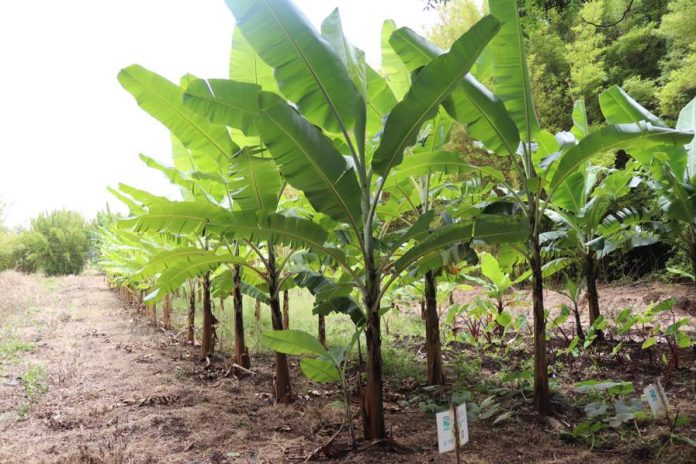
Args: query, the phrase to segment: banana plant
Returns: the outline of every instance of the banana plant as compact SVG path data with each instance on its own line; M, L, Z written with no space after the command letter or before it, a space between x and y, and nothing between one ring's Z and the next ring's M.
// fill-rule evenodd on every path
M407 218L409 214L414 218L424 215L433 214L436 210L436 201L451 202L451 197L459 193L449 180L476 172L476 168L465 163L461 154L446 151L445 146L449 142L454 120L441 108L435 117L425 126L419 137L419 142L412 150L412 156L395 168L394 172L389 178L386 187L391 194L389 201L378 207L378 213L387 213L386 217L393 218L385 222L385 227L389 228L396 222L402 221L409 227L412 223ZM440 334L440 325L437 307L437 275L442 273L443 267L431 266L426 269L423 277L423 317L425 321L425 340L427 372L427 381L429 385L444 384L445 380ZM390 24L386 22L385 29Z
M652 187L658 193L660 206L668 221L668 228L662 231L662 239L670 243L677 248L682 248L691 262L693 275L696 275L696 142L693 138L685 140L680 144L662 146L657 149L637 151L631 154L642 166L648 175ZM665 123L642 106L617 86L613 86L600 96L600 106L605 117L620 123L627 123L644 120L661 127L666 127ZM696 97L680 111L676 127L679 131L696 131Z
M597 277L597 267L602 259L618 249L625 249L648 245L656 242L658 238L644 226L650 223L648 215L633 207L628 207L617 210L613 207L619 199L630 193L631 189L639 185L643 180L634 173L632 169L618 170L589 165L585 165L576 170L563 184L545 210L546 214L557 227L552 231L541 234L541 242L545 252L558 258L568 258L563 261L565 267L572 265L581 270L584 277L588 301L590 324L594 323L600 315L599 296L596 285Z
M292 355L311 355L315 357L305 357L300 362L300 367L305 376L314 382L325 383L331 382L340 383L342 388L345 411L345 423L349 429L352 447L356 446L350 397L350 391L348 386L346 372L351 353L359 338L359 331L356 327L356 333L345 346L340 346L327 350L320 341L308 333L297 330L275 330L267 332L262 335L264 342L274 350Z
M227 4L234 15L241 34L261 60L257 64L272 68L278 90L250 80L196 80L189 83L184 99L185 105L214 123L222 124L242 132L246 137L258 137L277 164L283 179L293 188L302 192L314 210L315 234L289 230L287 225L268 217L229 215L215 219L210 228L224 226L238 234L269 234L277 240L288 239L313 251L330 257L342 271L336 283L343 291L357 289L366 321L367 367L366 403L364 409L365 437L379 439L385 438L382 384L381 327L380 322L382 296L401 273L424 256L456 243L471 241L474 237L493 242L516 240L525 235L526 225L515 218L494 218L482 216L429 231L433 216L427 215L387 241L379 240L384 220L377 213L390 174L411 152L423 125L429 122L466 75L480 52L499 30L499 22L490 16L483 19L454 44L451 50L422 68L400 101L388 81L364 62L364 53L347 43L337 10L325 20L320 34L291 2L284 0L229 0ZM334 246L336 237L340 239L341 249ZM339 225L326 230L325 224Z
M543 262L540 235L544 230L545 209L572 174L594 156L602 152L623 149L631 153L642 152L667 145L682 145L692 140L693 134L660 126L643 117L639 122L617 123L609 120L609 125L592 130L581 112L574 112L575 131L584 136L579 140L571 134L559 140L550 133L541 129L534 108L522 29L516 0L489 0L489 12L502 23L500 30L490 43L492 92L477 81L473 75L466 75L442 105L453 118L466 123L469 133L495 155L509 157L511 168L521 180L521 186L516 188L508 182L500 183L506 194L500 205L490 208L497 211L519 211L526 217L529 226L526 241L526 256L531 269L534 328L534 351L535 369L534 394L536 410L546 416L550 411L550 400L546 351L546 322L543 298ZM390 42L410 71L415 72L448 54L407 28L401 28L391 35Z

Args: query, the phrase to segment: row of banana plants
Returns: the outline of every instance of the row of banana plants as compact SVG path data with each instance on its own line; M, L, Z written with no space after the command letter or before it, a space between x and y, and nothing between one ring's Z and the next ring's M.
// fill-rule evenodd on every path
M613 203L644 179L634 171L599 168L589 164L599 154L624 150L649 174L650 187L660 194L672 230L680 233L696 258L693 131L695 103L685 110L676 130L668 127L615 86L599 97L606 124L590 127L581 100L574 106L572 131L553 135L540 127L535 114L517 5L514 0L489 0L490 13L443 51L413 31L387 21L383 28L381 69L374 69L345 37L338 9L328 16L317 31L290 0L226 0L235 19L229 79L201 79L187 74L178 85L136 64L122 70L117 78L143 109L171 131L173 151L171 166L141 155L146 165L163 173L180 191L180 199L163 198L124 184L112 192L128 205L130 216L103 228L103 266L113 285L147 289L149 302L157 302L189 283L200 282L203 299L202 355L213 352L216 320L211 305L212 298L232 296L235 322L235 362L248 368L250 360L244 337L242 297L246 294L270 307L273 330L266 338L275 349L274 399L282 403L293 400L287 353L314 352L322 356L302 364L303 369L335 378L335 368L345 366L348 357L304 339L295 331L284 331L280 295L292 287L305 287L315 296L315 313L322 317L334 311L350 315L358 339L364 337L366 349L365 385L360 384L365 438L385 439L382 363L382 322L393 289L419 280L424 286L429 382L444 383L437 309L437 277L464 262L476 262L475 250L504 248L522 260L531 280L535 370L534 397L538 413L549 414L550 406L543 293L544 277L563 268L575 267L586 277L592 320L600 316L594 273L597 260L626 243L638 245L650 235L639 211L613 211ZM492 157L504 157L508 171L467 163L467 154L448 150L453 128L462 127Z

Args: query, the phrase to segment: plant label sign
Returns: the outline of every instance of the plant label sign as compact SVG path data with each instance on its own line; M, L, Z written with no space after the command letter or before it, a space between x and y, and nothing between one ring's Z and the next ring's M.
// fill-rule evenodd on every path
M661 385L658 380L658 384L651 384L645 387L644 391L654 418L659 419L667 417L668 415L669 404L665 393Z
M456 446L455 433L455 415L453 409L441 412L436 415L439 452L444 453L454 450ZM466 404L464 403L456 407L457 426L459 438L459 446L463 445L467 443L469 439L468 434L468 426L467 419Z

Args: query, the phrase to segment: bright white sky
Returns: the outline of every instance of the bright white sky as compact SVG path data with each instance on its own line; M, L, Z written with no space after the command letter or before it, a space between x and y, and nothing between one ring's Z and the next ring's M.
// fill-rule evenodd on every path
M108 202L113 209L121 209L119 203L105 189L121 181L162 195L171 189L160 174L146 167L137 157L140 152L169 163L170 151L168 132L138 107L133 98L117 83L116 74L125 66L138 63L174 81L187 72L203 77L226 77L233 18L223 0L130 0L108 1L82 0L31 0L0 2L0 87L4 95L0 106L0 133L3 137L0 152L0 201L9 204L4 218L6 226L28 225L30 218L43 211L64 208L78 210L90 218ZM338 5L349 39L367 52L370 63L379 64L379 37L382 21L391 17L400 25L420 29L432 20L432 13L423 12L424 0L294 0L316 26Z

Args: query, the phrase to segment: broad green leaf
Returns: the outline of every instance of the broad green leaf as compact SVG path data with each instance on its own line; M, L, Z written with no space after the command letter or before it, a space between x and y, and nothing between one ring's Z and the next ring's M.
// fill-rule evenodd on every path
M229 68L229 79L235 81L256 84L262 87L263 90L271 92L279 92L273 73L273 69L261 59L253 48L246 40L239 27L234 28L230 57Z
M273 330L262 333L262 341L268 346L275 351L292 355L301 355L312 354L317 355L331 359L330 354L315 337L306 332L298 330Z
M394 273L398 275L405 269L420 258L432 252L443 249L453 244L471 241L474 228L470 221L465 223L457 223L443 226L434 231L423 240L413 246L400 257L394 264Z
M482 214L476 218L474 226L473 237L490 245L505 243L525 242L529 236L529 224L526 218L511 216L505 216Z
M277 208L282 181L276 165L271 158L260 158L244 150L234 157L230 169L230 188L232 197L241 209L251 209L257 211L275 212Z
M118 79L122 86L135 97L140 106L170 130L182 144L190 150L224 158L228 157L238 149L231 139L225 127L211 122L184 106L180 87L170 82L164 78L138 65L133 65L119 72Z
M496 315L496 321L501 327L506 328L507 328L512 324L513 320L512 314L508 311L504 311L501 313Z
M364 153L366 122L366 112L367 84L366 69L367 65L364 52L354 47L347 39L344 33L338 7L321 23L321 30L322 36L326 39L345 67L355 87L359 92L360 98L354 128L354 137L360 153Z
M365 322L365 316L360 307L350 295L353 289L353 284L338 284L321 273L308 271L302 271L297 273L294 279L298 286L308 289L315 297L313 312L315 314L320 314L325 316L332 312L346 314L350 316L354 324L361 325Z
M396 250L401 246L411 240L418 240L426 236L430 231L429 227L434 218L435 213L434 210L429 210L424 214L420 215L414 223L403 231L396 232L392 235L385 236L384 241L390 243L391 250Z
M489 253L479 253L481 273L493 283L497 287L502 291L503 291L510 287L511 283L509 276L502 271L496 258Z
M198 199L208 202L220 202L225 196L226 192L224 183L215 181L198 181L189 178L180 171L174 167L166 166L154 159L141 154L139 158L149 167L157 170L164 174L171 183L179 187L181 191L183 199L187 201L191 201Z
M572 119L574 124L571 131L575 137L579 140L588 135L589 131L589 126L584 99L580 99L575 101L572 113Z
M336 149L331 141L314 126L309 123L286 103L275 98L267 98L268 104L264 101L261 117L257 121L257 127L262 138L287 182L304 193L314 209L329 216L334 220L350 224L357 230L361 221L361 192L354 170Z
M423 67L404 98L391 112L386 122L380 145L373 157L372 164L374 171L384 176L395 166L402 162L404 150L413 145L423 123L435 115L439 105L457 88L470 69L480 52L498 31L499 25L495 18L488 16L481 20L459 39L455 42L449 52L439 56Z
M390 43L390 38L396 29L396 24L392 20L388 20L383 23L381 34L381 59L382 70L395 97L399 100L403 99L411 84L411 76L409 70L404 65L399 57L395 52Z
M615 124L636 123L640 121L646 121L657 127L667 127L666 124L639 104L622 89L618 85L614 85L602 92L599 97L600 107L603 114L606 120L609 124Z
M564 182L557 189L553 197L553 205L557 207L562 208L571 212L577 216L586 204L585 189L585 177L582 171L579 170L568 176Z
M346 68L351 79L356 87L365 99L367 94L366 66L364 52L355 48L347 39L344 32L341 17L338 8L335 8L330 15L325 18L321 25L321 34L327 40Z
M383 127L383 123L387 116L397 103L396 97L388 83L384 78L368 65L366 65L367 85L367 124L366 128L369 136L373 137L381 131Z
M177 249L164 250L152 255L148 260L147 264L140 269L138 273L133 276L137 279L147 279L166 270L191 259L195 259L202 256L209 256L211 252L195 247L182 247Z
M145 212L145 209L131 198L130 198L112 187L107 187L107 190L114 196L128 207L131 215L136 216L141 214Z
M696 132L696 98L694 98L680 111L676 127L677 130L684 131ZM686 178L689 179L696 175L696 137L693 137L685 146L688 154L687 159Z
M619 124L606 126L592 132L578 143L567 150L556 163L558 164L550 184L551 189L555 190L562 182L584 163L598 153L623 149L629 151L635 150L639 152L662 145L683 145L689 142L693 136L689 133L655 126L644 122L629 124Z
M235 17L237 25L246 39L263 60L274 69L275 78L283 95L296 104L304 116L314 123L334 132L352 129L357 121L362 100L340 59L325 40L321 37L301 11L290 0L225 0Z
M119 221L120 228L131 228L139 233L154 232L167 232L175 235L186 234L202 234L214 218L227 213L226 209L210 204L205 204L198 202L167 202L152 205L145 214L133 218L129 218Z
M166 203L170 201L166 197L155 195L149 192L131 186L123 183L119 183L118 187L120 191L128 195L135 200L141 204L148 207L161 204Z
M492 76L494 93L503 100L505 106L515 122L522 140L529 141L534 138L539 129L539 123L536 116L532 95L523 35L516 0L488 0L490 13L498 19L502 25L498 34L491 42L490 46L493 56Z
M463 154L456 152L439 151L435 152L418 152L408 156L388 178L386 185L390 186L402 181L409 177L416 177L439 173L451 175L459 175L477 173L487 176L499 181L503 180L502 174L494 168L484 166L480 167L469 164L462 160Z
M284 245L295 249L307 248L330 257L338 263L348 267L344 253L337 249L324 245L329 235L320 225L306 219L295 217L288 217L278 214L257 213L253 211L243 211L228 212L215 217L215 222L210 224L209 229L212 233L223 235L230 240L241 238L254 242L261 241L270 241L279 245Z
M315 382L325 383L328 382L341 382L341 375L339 370L333 363L321 358L307 358L300 361L300 366L303 373L311 380Z
M223 264L244 264L243 258L229 254L220 255L213 251L201 250L198 255L190 255L181 258L161 273L157 281L156 286L159 292L153 294L151 300L158 299L176 290L188 280L213 271Z
M210 80L195 80L189 83L183 96L184 104L193 111L205 117L214 123L225 125L239 130L247 136L256 136L255 119L260 112L259 97L262 88L255 84L219 79Z
M515 124L506 110L503 102L494 95L471 75L467 74L459 88L455 89L443 104L448 113L456 120L467 125L468 132L474 137L482 142L486 148L500 155L515 153L519 144L519 134ZM413 31L408 28L400 28L392 34L390 42L410 71L414 72L444 52Z

